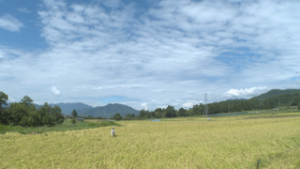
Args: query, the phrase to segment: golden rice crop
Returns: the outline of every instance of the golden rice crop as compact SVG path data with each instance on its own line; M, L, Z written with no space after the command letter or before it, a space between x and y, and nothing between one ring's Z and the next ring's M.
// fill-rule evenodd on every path
M300 168L300 150L299 146L300 142L300 119L296 118L286 118L235 120L217 120L207 121L199 119L181 119L180 120L155 122L147 121L127 121L119 122L123 125L115 128L117 137L111 137L110 132L111 128L109 127L63 132L50 132L42 134L23 135L16 133L7 133L0 136L0 168L256 168L258 159L260 168Z

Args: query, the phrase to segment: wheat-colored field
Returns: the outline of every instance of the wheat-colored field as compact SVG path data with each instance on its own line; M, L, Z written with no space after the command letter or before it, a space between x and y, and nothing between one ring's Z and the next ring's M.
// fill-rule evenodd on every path
M16 133L7 133L0 136L0 168L256 168L260 159L259 168L300 168L300 117L290 117L288 118L274 118L235 120L231 118L212 118L212 121L207 121L203 118L177 118L170 120L158 122L144 121L126 121L118 122L123 125L115 128L117 137L111 137L110 134L111 127L98 128L92 129L61 132L50 132L42 134L34 134L24 135Z

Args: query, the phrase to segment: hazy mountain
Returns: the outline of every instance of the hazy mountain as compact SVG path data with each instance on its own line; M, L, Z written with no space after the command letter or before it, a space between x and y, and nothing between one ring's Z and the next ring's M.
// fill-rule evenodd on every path
M58 107L59 105L61 109L63 114L71 115L71 112L75 109L78 113L78 111L85 110L93 108L92 106L82 103L78 102L79 103L50 103L49 105L53 106L57 105ZM43 105L40 105L34 104L37 109L41 107Z
M78 115L83 116L91 116L98 117L100 116L105 117L110 117L116 114L116 113L120 113L120 115L124 117L126 114L130 114L135 113L133 114L138 115L139 113L139 111L134 109L133 108L126 105L121 105L123 104L114 103L116 104L109 104L105 106L101 106L89 109L83 110L78 111Z
M105 117L110 117L116 114L116 113L120 113L123 117L127 114L131 114L133 113L136 115L140 114L138 113L140 112L136 110L129 106L116 103L114 104L109 104L105 106L93 107L83 103L55 103L57 104L50 103L49 105L53 106L57 105L58 107L59 105L62 110L63 115L64 114L71 115L71 112L75 109L77 112L79 116L91 116L98 117L100 116ZM38 105L33 103L37 109L41 107L43 105Z
M273 89L256 97L255 98L259 100L262 100L267 99L267 98L281 95L286 94L300 93L300 89L287 89L283 90L277 89Z
M225 101L228 101L241 100L246 100L248 99L241 98L238 98L234 99L229 99Z

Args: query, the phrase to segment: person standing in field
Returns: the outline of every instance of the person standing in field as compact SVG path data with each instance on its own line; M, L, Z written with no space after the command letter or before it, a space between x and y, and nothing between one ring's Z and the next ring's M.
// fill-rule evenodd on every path
M112 127L111 134L112 137L115 137L116 136L114 127Z

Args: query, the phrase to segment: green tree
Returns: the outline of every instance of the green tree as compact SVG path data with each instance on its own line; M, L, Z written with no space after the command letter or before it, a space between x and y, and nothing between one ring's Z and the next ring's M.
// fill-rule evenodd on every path
M184 108L180 108L178 112L178 116L186 116L186 110Z
M131 120L135 118L135 117L134 113L130 114L126 114L126 117L125 115L124 120Z
M141 111L140 109L139 118L141 119L146 118L150 118L150 114L148 110L146 110L142 109Z
M298 104L298 110L300 110L300 101Z
M117 113L112 117L110 118L117 120L122 120L123 119L122 116L118 113Z
M75 109L72 111L72 114L73 118L76 118L78 115Z
M56 105L56 106L51 109L51 112L55 118L56 123L58 124L62 124L63 123L65 119L61 112L61 108L60 107Z
M163 110L160 108L156 108L158 109L155 109L154 113L155 111L155 117L160 118L163 116Z
M9 112L11 115L12 121L14 124L19 125L21 121L24 118L22 117L27 117L29 114L29 109L25 104L14 102L15 103L10 103Z
M8 96L8 95L1 91L0 92L0 113L2 110L2 106L5 105L9 105L7 104Z
M33 101L30 97L26 95L26 96L23 97L23 99L21 99L21 102L26 105L29 106L30 106Z
M3 105L9 105L7 104L8 96L8 95L1 91L0 92L0 123L4 124L8 124L9 123L10 115L7 111L4 111Z
M169 105L166 109L166 112L165 117L176 117L176 113L174 107Z

